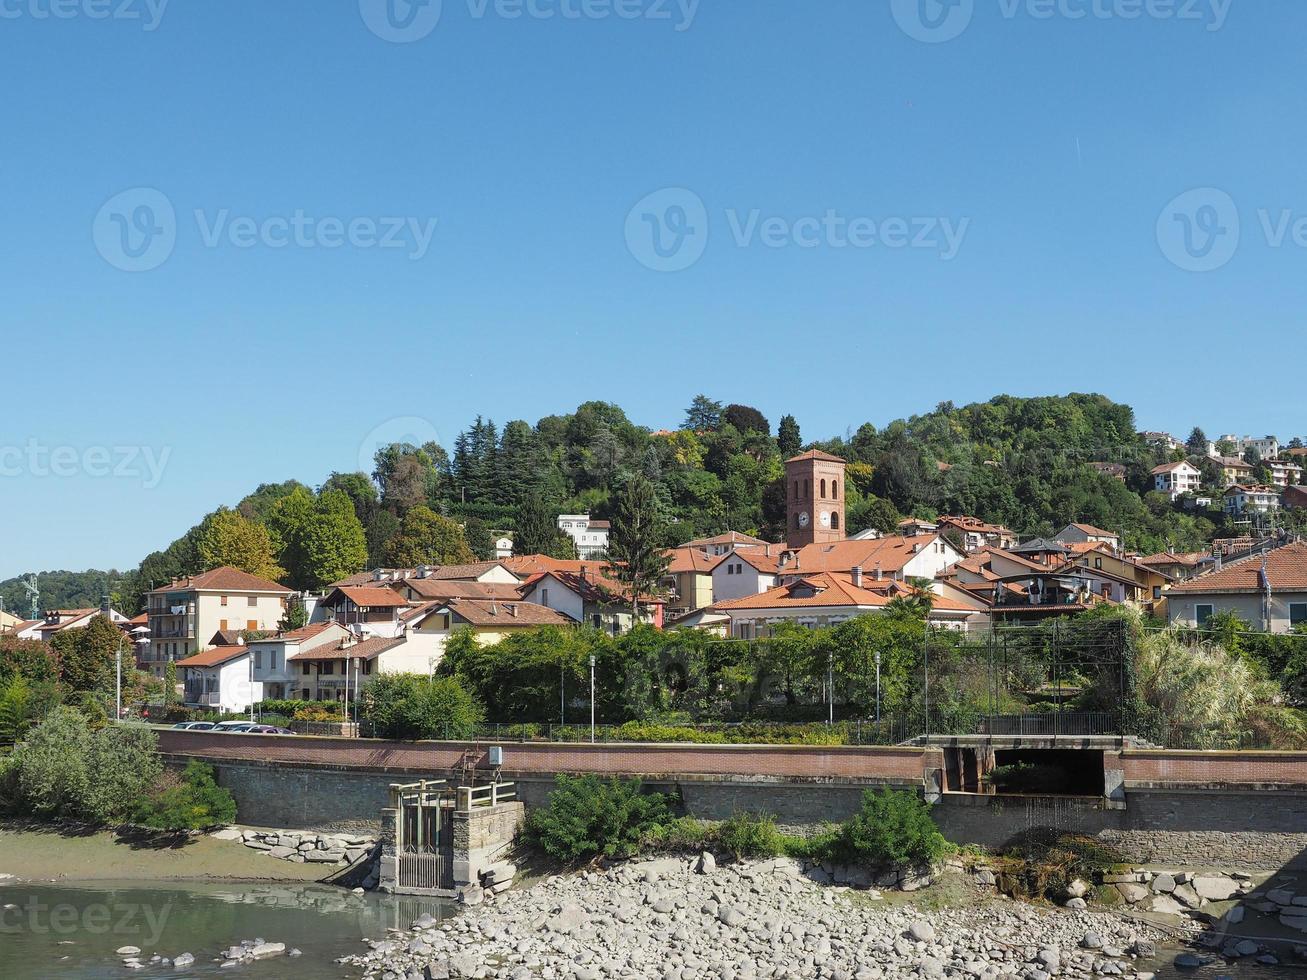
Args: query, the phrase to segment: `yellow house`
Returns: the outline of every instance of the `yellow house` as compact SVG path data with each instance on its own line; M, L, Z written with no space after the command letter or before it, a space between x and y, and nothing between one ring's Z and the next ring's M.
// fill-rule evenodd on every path
M426 668L433 671L443 657L446 642L453 631L463 628L470 629L482 646L494 645L511 633L538 628L542 626L576 626L577 622L565 614L548 607L516 598L511 600L492 598L451 598L422 606L406 617L407 627L406 638L410 664L424 664Z
M681 615L713 604L713 569L726 558L726 553L714 554L702 548L691 546L684 546L668 551L671 561L665 573L663 584L670 594L667 605L669 615Z

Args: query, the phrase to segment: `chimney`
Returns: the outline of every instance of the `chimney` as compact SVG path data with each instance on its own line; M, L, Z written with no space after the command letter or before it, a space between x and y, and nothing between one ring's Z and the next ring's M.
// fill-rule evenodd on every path
M497 603L492 598L490 609L490 615L494 616L499 614L498 613Z
M511 617L516 618L517 616L517 607L515 603L507 603L505 607Z
M863 579L863 571L861 566L854 566L852 569L852 583L854 587L861 588Z
M425 564L417 566L416 577L420 579L425 579L429 577L431 573L431 567Z
M875 581L881 581L883 576L880 562L877 562L875 570Z

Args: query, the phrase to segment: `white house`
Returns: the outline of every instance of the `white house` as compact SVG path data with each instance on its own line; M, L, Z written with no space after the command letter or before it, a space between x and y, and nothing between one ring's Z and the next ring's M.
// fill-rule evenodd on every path
M1280 503L1279 488L1263 485L1252 485L1238 484L1228 488L1224 495L1223 506L1225 513L1236 516L1252 513L1262 514L1279 509Z
M1121 547L1121 539L1117 533L1082 523L1071 523L1061 530L1055 537L1056 541L1066 544L1075 543L1098 544L1106 544L1114 550L1119 551Z
M1167 493L1172 500L1186 493L1196 492L1201 486L1202 476L1198 468L1186 461L1182 461L1158 466L1151 471L1154 481L1155 491Z
M711 574L713 603L757 595L774 587L777 583L784 547L779 545L769 545L762 547L746 547L732 551L714 567Z
M571 537L575 545L578 558L582 560L605 556L609 542L610 522L592 520L588 514L580 515L560 515L557 520L559 530Z
M1232 434L1221 435L1219 442L1229 442L1234 444L1239 455L1246 453L1250 449L1255 449L1262 459L1269 459L1279 456L1281 449L1277 437L1270 435L1260 438L1248 436L1239 437Z
M1269 460L1266 464L1271 471L1275 485L1282 488L1292 485L1296 485L1302 483L1302 467L1296 463L1291 461Z
M262 685L252 681L250 651L245 645L228 645L211 648L176 662L176 667L183 672L184 705L231 713L243 713L249 710L251 705L262 699Z
M252 675L254 682L260 685L263 699L287 699L297 697L303 686L300 682L302 670L291 662L298 653L320 647L336 645L351 635L348 629L334 621L316 623L272 637L246 642L253 660Z

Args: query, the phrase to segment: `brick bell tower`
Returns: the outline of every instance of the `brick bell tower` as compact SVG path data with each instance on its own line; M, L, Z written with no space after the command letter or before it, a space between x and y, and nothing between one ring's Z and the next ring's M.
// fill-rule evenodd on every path
M807 544L835 542L845 540L845 459L816 450L811 450L786 461L787 505L787 522L786 541L791 548L798 548Z

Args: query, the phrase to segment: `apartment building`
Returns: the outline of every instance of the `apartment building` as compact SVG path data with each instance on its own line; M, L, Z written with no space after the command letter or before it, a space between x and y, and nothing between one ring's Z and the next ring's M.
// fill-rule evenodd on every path
M275 631L283 619L291 590L278 584L229 566L224 566L200 574L179 579L147 593L147 610L150 634L148 644L143 644L140 669L162 678L167 663L179 661L219 645L220 634Z

